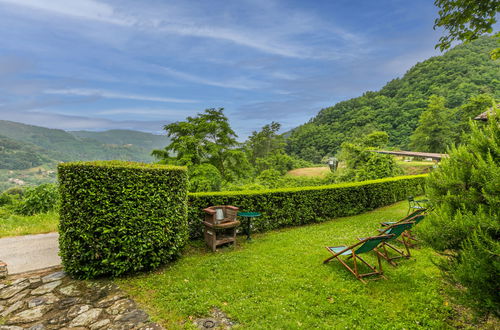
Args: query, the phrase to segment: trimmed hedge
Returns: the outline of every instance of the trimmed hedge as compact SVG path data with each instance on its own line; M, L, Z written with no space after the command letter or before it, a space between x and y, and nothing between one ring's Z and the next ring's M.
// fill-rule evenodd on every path
M93 278L105 275L117 276L130 272L154 268L178 256L188 237L187 224L187 170L182 167L115 161L62 163L58 167L58 175L61 199L59 234L60 253L65 271L78 278Z
M358 214L405 199L410 195L418 195L423 193L426 175L414 175L351 183L338 184L325 186L276 189L271 190L194 193L188 195L189 200L188 215L191 238L198 238L202 235L203 208L214 205L233 205L239 207L243 211L258 211L264 215L254 219L253 226L255 231L265 231L288 226L294 226L323 221L337 217Z

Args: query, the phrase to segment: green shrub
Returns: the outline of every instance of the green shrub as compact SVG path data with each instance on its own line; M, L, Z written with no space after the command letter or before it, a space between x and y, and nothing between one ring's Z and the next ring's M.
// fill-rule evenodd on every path
M13 200L13 198L8 194L3 193L1 194L0 195L0 206L2 206L12 204Z
M440 263L446 279L463 290L458 290L459 296L468 298L468 302L482 312L492 312L500 315L500 285L498 279L500 271L500 254L498 241L500 236L500 124L498 109L490 117L486 126L479 126L475 123L471 123L471 135L464 140L465 144L449 149L449 157L442 160L440 166L429 175L427 182L427 192L436 209L418 229L420 237L436 250L445 252L451 256Z
M60 164L58 168L61 199L60 218L60 253L65 270L70 274L78 278L92 278L105 275L117 276L129 272L152 269L178 256L187 239L186 203L187 191L187 173L185 167L146 164L116 161L99 161L97 162L81 162Z
M425 175L388 178L370 181L314 187L288 188L256 191L242 191L202 193L189 193L189 206L188 215L191 237L200 237L202 230L203 208L213 205L234 205L245 211L255 211L262 212L263 216L255 219L254 228L258 231L265 231L287 226L294 226L323 221L340 216L354 215L405 199L409 195L420 195L423 191Z
M47 183L38 186L27 188L21 201L15 208L15 212L22 215L32 215L42 213L46 213L53 210L57 208L59 197L57 186L54 184Z

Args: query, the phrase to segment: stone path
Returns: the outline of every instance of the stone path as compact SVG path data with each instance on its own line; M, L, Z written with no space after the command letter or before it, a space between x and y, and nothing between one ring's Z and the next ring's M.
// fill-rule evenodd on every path
M50 234L28 235L23 236L0 238L0 260L4 261L7 265L9 274L14 274L41 269L50 267L60 265L61 261L58 255L59 248L58 245L58 233L48 233Z
M60 270L52 270L39 273L22 274L17 276L12 276L0 282L0 330L17 330L28 329L32 330L53 329L144 329L164 329L156 323L151 323L147 314L136 306L135 302L127 297L117 286L110 282L104 281L81 281L73 280Z

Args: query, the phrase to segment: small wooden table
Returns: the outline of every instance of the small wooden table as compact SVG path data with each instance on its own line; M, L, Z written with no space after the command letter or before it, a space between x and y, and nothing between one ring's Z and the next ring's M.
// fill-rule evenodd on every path
M251 222L252 218L258 217L261 216L261 213L257 212L238 212L238 216L243 217L241 218L246 218L246 228L247 240L251 240Z

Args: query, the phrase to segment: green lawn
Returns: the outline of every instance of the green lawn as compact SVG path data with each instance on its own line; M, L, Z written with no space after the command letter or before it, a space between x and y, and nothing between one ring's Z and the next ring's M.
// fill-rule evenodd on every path
M182 258L162 270L117 280L118 284L140 302L155 320L169 328L192 328L191 319L209 315L214 306L221 309L242 329L338 329L342 328L379 329L449 328L449 322L453 315L452 309L441 289L443 285L438 270L430 260L436 257L428 248L413 249L414 257L409 260L403 260L396 269L384 262L387 280L371 281L366 285L357 280L339 262L321 263L329 255L323 246L354 243L357 237L375 234L379 221L398 218L406 214L407 201L357 216L336 219L324 223L285 229L256 235L250 244L241 238L236 248L225 248L215 253L209 252L200 241L192 243ZM367 260L376 261L375 257L369 254Z
M39 214L31 216L25 216L13 214L8 208L0 207L0 237L25 235L30 234L37 234L57 231L58 221L59 217L56 212L52 212L44 214Z

